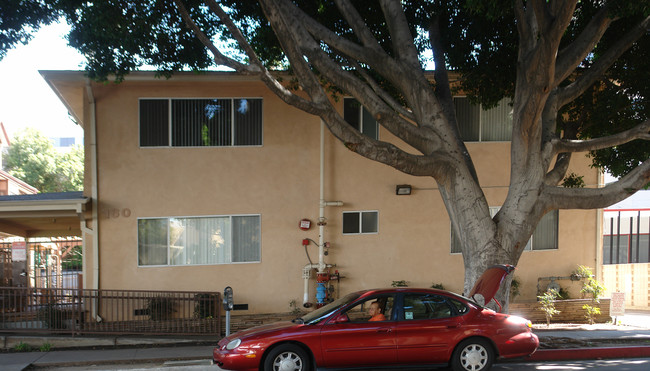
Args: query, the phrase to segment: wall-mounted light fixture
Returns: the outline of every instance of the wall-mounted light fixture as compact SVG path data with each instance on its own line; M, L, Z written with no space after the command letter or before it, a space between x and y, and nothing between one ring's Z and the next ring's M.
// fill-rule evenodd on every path
M397 185L396 188L396 195L410 195L412 191L412 189L411 185L405 184L401 185Z

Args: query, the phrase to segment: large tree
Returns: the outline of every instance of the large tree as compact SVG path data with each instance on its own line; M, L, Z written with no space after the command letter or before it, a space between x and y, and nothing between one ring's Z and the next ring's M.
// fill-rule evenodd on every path
M460 240L465 266L465 289L470 288L484 269L495 263L517 263L540 218L550 210L603 208L627 197L650 182L650 128L648 98L649 37L650 7L647 1L601 0L582 1L560 0L467 1L403 0L358 1L352 0L302 0L218 1L206 0L131 1L123 0L103 1L57 0L55 6L73 26L69 42L87 56L90 75L101 80L112 74L118 78L144 64L157 66L164 75L180 68L203 69L211 63L231 68L243 74L257 76L285 102L321 118L332 134L352 151L411 175L429 177L437 183L454 229ZM461 137L452 98L455 89L460 89L488 108L504 97L512 98L511 172L508 194L499 212L493 218L475 171L473 161ZM562 187L572 153L591 151L595 164L612 170L621 179L601 189ZM348 125L332 103L332 94L353 95L399 143L371 139ZM424 70L427 52L431 53L435 68L432 80ZM292 81L281 81L277 69L289 69ZM499 294L507 303L507 288ZM453 85L449 76L461 76ZM415 148L418 154L404 149Z
M83 187L83 171L84 155L82 146L74 146L64 152L58 152L50 140L41 132L35 129L27 128L17 133L11 143L5 156L5 170L10 174L37 188L41 192L81 191Z

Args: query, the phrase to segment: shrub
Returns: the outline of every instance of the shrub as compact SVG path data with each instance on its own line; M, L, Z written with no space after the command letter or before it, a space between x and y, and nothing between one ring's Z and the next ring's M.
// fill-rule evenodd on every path
M194 308L194 317L199 319L212 318L215 316L216 312L217 300L218 296L215 294L204 293L195 295L195 298L197 301Z
M174 302L172 298L168 297L153 297L148 300L147 307L150 319L153 320L166 320L171 319L173 312L175 311L174 306Z
M21 341L17 344L16 345L14 349L19 352L30 352L31 350L31 346Z
M540 309L544 312L546 319L547 327L549 327L551 318L556 314L561 312L555 308L555 302L558 295L558 291L551 289L546 292L542 295L538 296L537 297L540 302Z
M511 301L520 294L520 289L521 283L518 277L513 276L511 283L510 290L510 299Z
M39 320L43 321L48 329L61 329L65 328L64 320L64 312L56 307L55 303L49 303L44 306L38 310L37 315Z
M599 304L599 300L605 289L603 285L594 278L591 268L582 265L573 273L580 276L583 280L583 286L580 292L585 296L590 296L592 300L592 303L583 305L583 309L585 309L586 313L585 317L591 325L595 323L595 317L601 313L600 308L594 304Z

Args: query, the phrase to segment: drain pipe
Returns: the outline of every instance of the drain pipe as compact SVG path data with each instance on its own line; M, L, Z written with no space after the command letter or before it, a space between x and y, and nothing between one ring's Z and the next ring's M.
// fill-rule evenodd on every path
M325 283L320 279L320 275L327 274L327 269L333 267L333 265L325 263L325 251L324 228L327 223L324 215L325 207L332 206L342 206L344 202L338 201L325 201L324 196L324 148L325 124L321 118L320 133L320 156L319 160L320 164L319 171L320 175L319 184L319 217L318 222L319 232L318 245L319 251L318 264L305 264L302 275L304 282L303 307L310 307L309 298L309 281L312 269L316 269L319 279L317 279L317 292L316 297L319 305L322 305L326 295L326 290Z
M98 246L99 242L98 200L98 181L97 158L96 133L96 111L94 93L89 79L86 79L86 91L89 107L90 133L90 147L91 185L92 219L93 221L92 244L93 255L92 274L92 289L99 290L99 250ZM91 316L99 322L102 321L97 312L98 304L93 305Z

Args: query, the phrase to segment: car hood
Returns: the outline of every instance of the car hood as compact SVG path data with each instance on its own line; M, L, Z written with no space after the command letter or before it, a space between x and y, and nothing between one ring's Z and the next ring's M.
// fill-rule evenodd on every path
M483 297L485 305L486 305L493 300L495 295L499 289L501 284L507 275L514 271L515 267L511 265L495 265L488 268L482 275L476 283L469 295L469 297L477 301L477 296L479 295ZM502 304L495 300L500 309Z
M251 338L269 333L294 327L302 326L301 324L297 324L289 321L283 321L254 327L238 332L229 336L230 339L238 338L242 339L247 338Z

